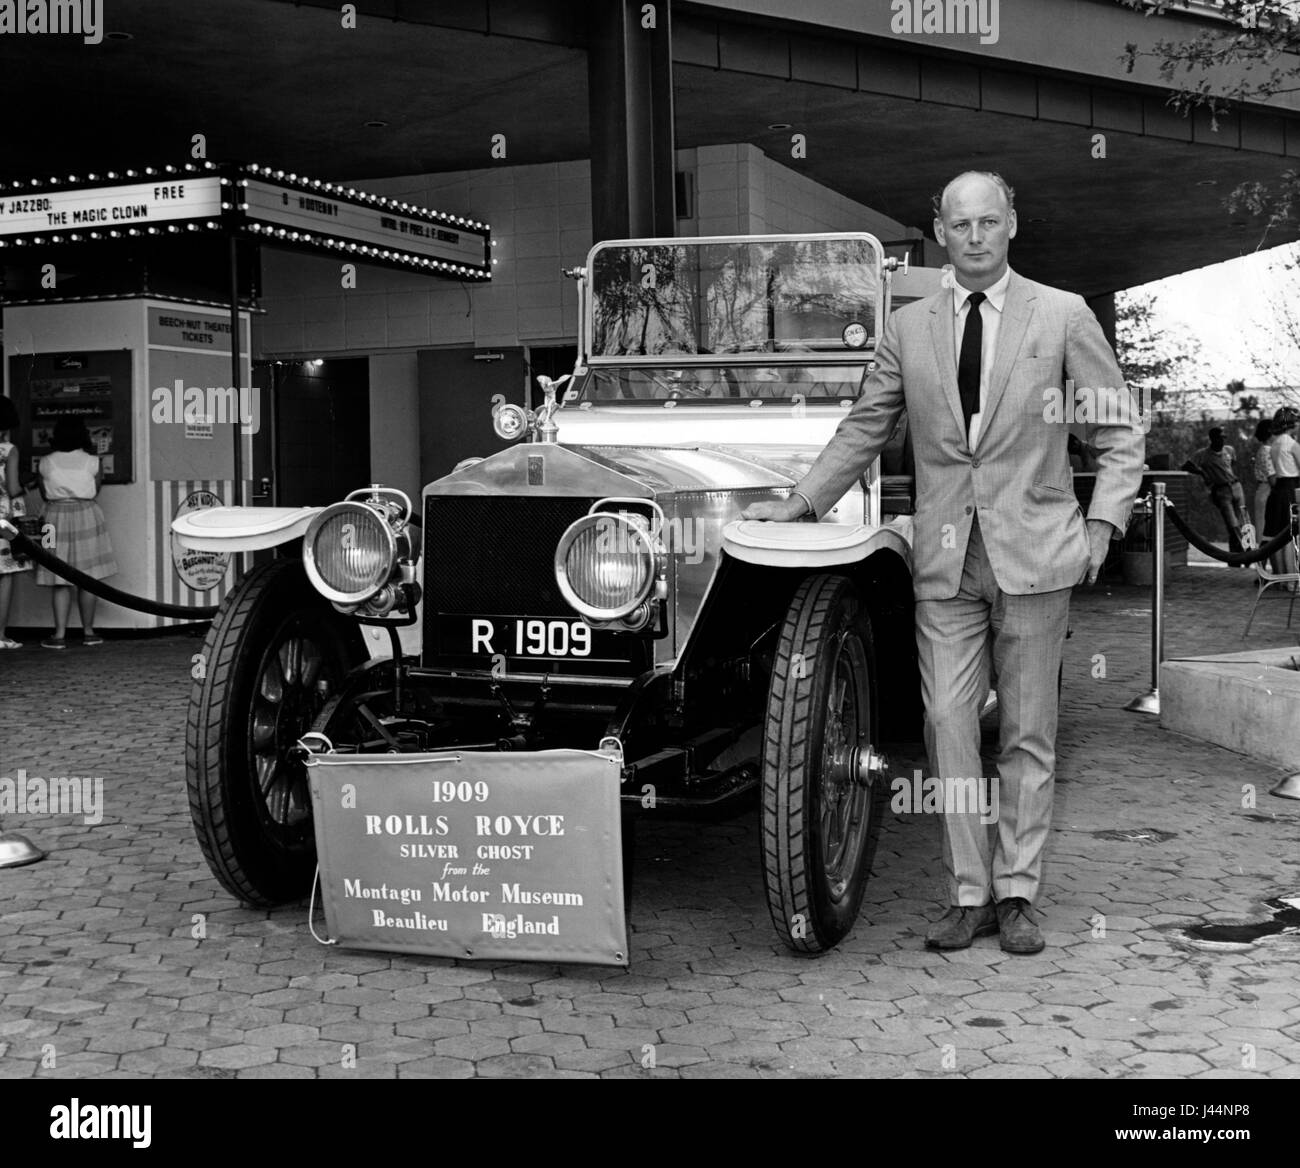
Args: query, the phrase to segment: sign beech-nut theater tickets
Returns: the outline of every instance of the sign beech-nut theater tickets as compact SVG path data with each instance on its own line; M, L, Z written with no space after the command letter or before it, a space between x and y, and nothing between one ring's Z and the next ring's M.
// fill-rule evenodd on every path
M456 957L627 965L627 947L623 895L618 761L610 756L571 749L537 752L376 755L320 754L308 760L323 906L330 936L344 947Z

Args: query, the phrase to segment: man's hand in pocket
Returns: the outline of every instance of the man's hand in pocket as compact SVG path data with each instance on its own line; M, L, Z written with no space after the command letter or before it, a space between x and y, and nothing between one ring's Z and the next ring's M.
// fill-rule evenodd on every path
M1090 562L1084 582L1090 585L1095 584L1107 555L1111 539L1118 533L1114 525L1104 520L1088 519L1086 525L1090 546Z

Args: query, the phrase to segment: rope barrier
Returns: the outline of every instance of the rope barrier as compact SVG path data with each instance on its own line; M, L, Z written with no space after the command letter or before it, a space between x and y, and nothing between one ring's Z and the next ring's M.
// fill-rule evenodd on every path
M216 606L202 606L190 607L153 601L123 592L81 572L39 546L6 520L0 520L0 538L8 539L14 552L30 558L76 587L82 588L105 600L125 608L155 616L192 621L209 621L215 618L218 610Z
M1191 545L1212 558L1231 565L1250 565L1267 559L1295 537L1298 528L1295 523L1288 529L1271 538L1269 542L1256 549L1236 553L1225 552L1206 540L1187 525L1177 511L1173 503L1166 500L1166 507L1175 526Z
M1287 529L1273 537L1262 547L1237 553L1224 552L1204 539L1184 522L1165 493L1165 483L1158 480L1152 483L1150 494L1137 501L1148 509L1152 522L1152 600L1151 685L1149 690L1126 704L1125 709L1133 712L1160 715L1159 679L1161 663L1164 659L1164 518L1167 510L1179 532L1196 548L1212 558L1225 563L1247 565L1261 562L1295 539L1300 531L1300 499L1290 505L1290 522Z

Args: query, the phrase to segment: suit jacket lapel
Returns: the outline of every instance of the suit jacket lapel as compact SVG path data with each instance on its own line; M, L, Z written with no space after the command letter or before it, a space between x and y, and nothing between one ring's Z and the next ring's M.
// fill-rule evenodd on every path
M1034 307L1034 298L1029 283L1013 272L1007 291L990 380L980 423L980 432L977 447L984 442L993 416L1006 388L1013 365L1022 345Z
M964 435L966 431L957 379L953 303L952 289L944 289L931 306L931 324L932 338L940 375L942 389L955 418L960 432Z

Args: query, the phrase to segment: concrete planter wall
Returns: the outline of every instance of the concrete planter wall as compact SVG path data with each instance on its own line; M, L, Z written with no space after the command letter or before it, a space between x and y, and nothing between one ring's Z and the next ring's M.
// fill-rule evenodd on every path
M1163 662L1160 675L1161 726L1287 768L1300 768L1300 648L1293 647Z

